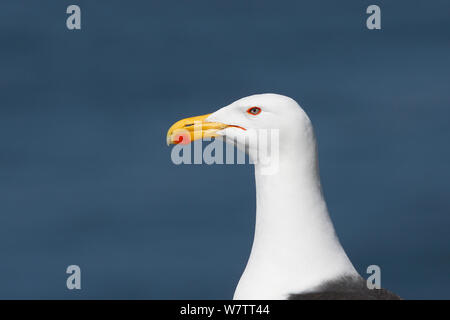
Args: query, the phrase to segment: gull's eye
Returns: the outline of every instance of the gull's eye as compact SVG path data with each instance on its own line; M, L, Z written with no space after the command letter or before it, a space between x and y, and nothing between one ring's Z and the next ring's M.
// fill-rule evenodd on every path
M258 115L261 111L262 110L258 107L252 107L248 109L247 112L248 113L252 115Z

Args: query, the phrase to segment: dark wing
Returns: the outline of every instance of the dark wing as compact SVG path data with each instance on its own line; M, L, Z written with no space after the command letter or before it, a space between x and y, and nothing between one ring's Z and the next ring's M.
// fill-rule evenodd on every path
M356 278L352 277L343 277L336 280L326 282L310 292L294 294L290 294L288 300L402 300L399 296L385 289L368 289L365 280L360 277Z

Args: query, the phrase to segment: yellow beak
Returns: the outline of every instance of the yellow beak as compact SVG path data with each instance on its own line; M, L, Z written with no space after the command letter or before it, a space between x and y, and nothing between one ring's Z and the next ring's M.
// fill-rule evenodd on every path
M192 117L181 120L172 125L168 131L167 136L167 145L174 144L188 144L193 141L207 137L214 137L219 136L215 133L218 131L224 129L228 127L228 125L222 123L212 122L207 122L203 121L211 115L209 114L200 116Z

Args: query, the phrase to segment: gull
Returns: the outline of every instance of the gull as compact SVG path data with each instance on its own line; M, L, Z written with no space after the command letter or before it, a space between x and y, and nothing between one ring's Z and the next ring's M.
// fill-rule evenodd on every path
M282 299L332 299L336 300L357 299L372 300L401 299L386 289L369 289L365 281L357 272L344 250L338 238L331 220L323 194L319 174L317 144L312 124L306 113L294 99L282 95L268 93L249 96L238 100L209 114L183 119L172 125L167 134L167 144L185 144L207 137L222 139L245 151L254 162L256 193L256 217L254 239L248 262L236 288L233 298L239 300ZM267 143L271 149L271 154L261 156L261 139L254 139L255 132L275 131L277 140Z

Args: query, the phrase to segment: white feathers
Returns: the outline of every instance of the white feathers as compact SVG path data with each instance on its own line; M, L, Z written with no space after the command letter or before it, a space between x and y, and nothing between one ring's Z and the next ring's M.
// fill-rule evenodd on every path
M294 100L284 96L273 94L263 94L243 98L213 113L207 120L238 126L249 129L279 129L279 141L278 170L272 174L263 174L263 169L271 163L255 163L257 207L254 242L248 263L236 289L233 299L285 299L290 294L310 291L323 282L345 275L357 276L356 271L342 248L336 235L322 193L319 175L316 145L313 129L308 116ZM246 131L228 127L221 133L226 136L232 132L234 137L245 137ZM254 105L262 109L261 113L257 115L248 114L246 110ZM248 141L241 139L241 144L246 144L247 150L257 150L259 145L248 145Z

